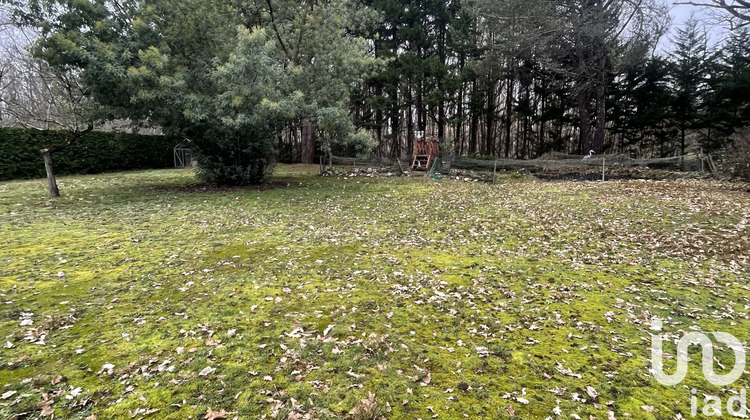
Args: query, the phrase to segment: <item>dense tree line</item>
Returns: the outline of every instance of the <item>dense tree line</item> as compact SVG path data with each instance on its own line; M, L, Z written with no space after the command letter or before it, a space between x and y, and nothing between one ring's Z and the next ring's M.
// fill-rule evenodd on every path
M381 153L394 156L411 152L414 131L424 131L439 138L457 154L533 158L550 151L585 153L591 150L646 156L671 156L684 153L690 144L712 152L726 145L733 131L747 124L750 95L750 38L746 29L733 30L726 41L710 48L704 28L694 19L675 31L663 52L657 55L657 44L668 28L667 11L657 3L618 1L571 0L557 3L498 1L363 0L384 17L370 32L377 56L389 59L387 68L353 95L353 115L357 123L374 131Z
M693 20L672 34L666 50L657 47L669 28L667 8L657 0L564 0L556 2L530 0L234 0L216 5L197 0L172 1L158 0L33 0L14 3L16 23L34 30L38 37L30 50L48 74L61 75L54 88L65 93L65 83L75 86L76 123L88 130L109 120L125 119L137 125L156 126L170 135L191 140L205 181L220 184L242 184L263 181L275 160L314 162L319 156L342 152L389 157L411 155L417 131L440 139L444 153L532 158L554 151L569 153L612 152L649 157L683 154L696 145L710 152L726 146L732 134L750 120L750 37L743 24L735 25L725 41L711 46L702 26Z

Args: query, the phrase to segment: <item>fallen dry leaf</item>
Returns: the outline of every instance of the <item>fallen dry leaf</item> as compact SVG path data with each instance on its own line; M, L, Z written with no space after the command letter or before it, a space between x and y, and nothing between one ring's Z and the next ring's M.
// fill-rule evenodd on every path
M216 369L210 366L207 366L197 375L202 376L206 376L214 372L215 372Z
M209 420L221 419L225 419L227 418L227 414L225 410L223 409L217 412L213 411L211 407L208 407L207 411L204 417L204 419Z
M0 397L0 399L6 400L7 399L11 397L17 393L17 391L13 390L3 393Z

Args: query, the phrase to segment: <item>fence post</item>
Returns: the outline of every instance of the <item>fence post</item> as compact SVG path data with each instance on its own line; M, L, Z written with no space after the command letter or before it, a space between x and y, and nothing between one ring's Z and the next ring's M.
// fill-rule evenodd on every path
M716 174L717 170L714 162L710 154L707 154L708 161L710 169L711 169L712 175L716 176Z

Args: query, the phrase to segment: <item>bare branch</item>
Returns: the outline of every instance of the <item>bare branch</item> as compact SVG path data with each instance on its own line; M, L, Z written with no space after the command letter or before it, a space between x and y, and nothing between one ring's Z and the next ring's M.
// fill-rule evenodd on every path
M706 2L682 1L673 3L676 5L689 5L714 9L722 10L730 14L733 19L731 22L735 28L739 28L750 25L750 1L746 0L732 0L731 3L726 0L711 0Z
M28 47L36 35L19 27L0 35L0 102L0 125L17 125L42 129L50 129L54 128L72 132L82 131L93 118L93 113L98 108L80 84L75 69L53 68L44 62L33 58L29 52Z

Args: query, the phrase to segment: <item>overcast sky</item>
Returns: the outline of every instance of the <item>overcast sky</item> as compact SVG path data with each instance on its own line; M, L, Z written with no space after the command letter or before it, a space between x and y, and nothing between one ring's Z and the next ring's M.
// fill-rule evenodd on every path
M673 5L670 14L673 19L672 27L667 39L662 40L662 44L671 44L670 40L677 28L684 27L685 22L693 15L697 19L705 24L708 34L710 44L714 44L721 41L725 32L721 25L715 23L711 16L711 9L704 7L699 7L688 5ZM664 47L669 49L669 46Z

